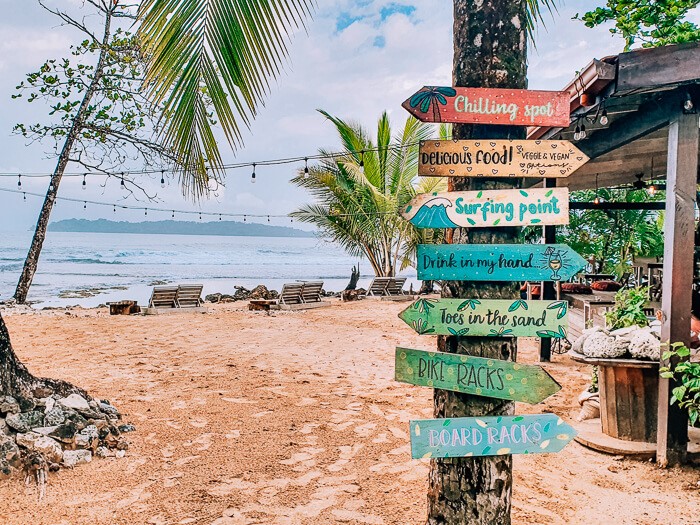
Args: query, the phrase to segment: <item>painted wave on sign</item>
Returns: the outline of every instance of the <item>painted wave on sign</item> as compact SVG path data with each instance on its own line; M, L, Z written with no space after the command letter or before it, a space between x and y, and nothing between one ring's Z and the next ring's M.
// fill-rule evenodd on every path
M453 206L451 200L441 197L436 197L427 201L412 213L412 206L410 205L406 208L405 213L406 217L416 226L420 228L454 228L458 226L448 217L448 209Z

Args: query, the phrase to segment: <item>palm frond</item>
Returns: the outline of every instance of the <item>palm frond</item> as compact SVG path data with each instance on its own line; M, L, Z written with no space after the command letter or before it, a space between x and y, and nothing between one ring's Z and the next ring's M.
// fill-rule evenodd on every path
M248 126L269 89L269 80L279 75L285 58L291 30L302 27L314 8L314 0L142 0L139 9L140 26L138 33L150 58L145 83L147 93L154 103L164 105L164 115L161 132L166 143L177 155L186 177L192 177L191 182L183 181L185 191L197 195L206 191L208 165L219 175L223 174L221 156L212 128L215 122L219 122L231 146L235 148L242 144L241 126Z

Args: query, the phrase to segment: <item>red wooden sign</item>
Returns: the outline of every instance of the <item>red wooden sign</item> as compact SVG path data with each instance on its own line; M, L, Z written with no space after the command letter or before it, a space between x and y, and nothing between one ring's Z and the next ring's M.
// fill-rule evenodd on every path
M421 121L432 122L540 126L567 127L570 122L569 113L570 105L568 92L544 91L509 89L445 87L425 86L402 104L404 108Z

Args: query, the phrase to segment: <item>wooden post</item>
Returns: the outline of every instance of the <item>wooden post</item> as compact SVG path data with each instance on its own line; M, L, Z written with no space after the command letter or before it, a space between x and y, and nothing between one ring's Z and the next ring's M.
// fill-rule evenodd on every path
M699 135L697 114L682 114L678 106L678 114L669 124L667 176L667 193L664 232L665 236L662 301L663 321L661 335L662 342L682 342L689 345L694 249L694 221L698 164ZM657 449L657 463L663 467L684 463L687 455L688 427L687 414L675 405L669 404L673 381L661 378L659 382Z
M540 338L540 354L539 358L540 362L549 362L551 359L551 352L552 338ZM550 281L545 281L542 286L540 299L545 300L552 300L556 299L555 283ZM543 231L543 239L545 244L554 244L556 241L556 226L544 226ZM543 180L545 188L551 188L556 187L557 182L556 179L548 178Z

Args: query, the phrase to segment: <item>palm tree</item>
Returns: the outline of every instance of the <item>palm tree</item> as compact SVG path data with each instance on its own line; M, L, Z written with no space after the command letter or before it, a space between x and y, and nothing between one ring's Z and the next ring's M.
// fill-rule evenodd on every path
M531 35L534 21L540 17L542 7L552 9L553 0L493 0L489 2L475 2L471 0L453 0L454 9L453 42L453 86L503 88L527 88L527 34ZM432 459L428 489L428 525L491 524L510 525L512 486L512 456ZM439 418L509 414L514 412L514 403L436 389L434 393L434 417ZM516 343L514 338L439 337L438 350L479 356L488 358L516 360ZM442 288L443 297L466 298L510 298L518 296L518 287L511 283L446 282ZM517 228L456 228L450 238L451 243L497 244L518 242L519 232ZM509 126L455 125L452 130L454 139L503 138L525 138L525 128ZM513 188L520 186L519 180L475 178L451 178L449 191Z
M268 90L270 81L280 73L291 31L304 25L313 8L314 0L142 0L139 9L140 24L138 34L150 57L145 85L148 94L154 103L163 104L167 118L163 120L162 138L167 146L177 154L188 175L206 176L208 167L218 174L222 174L222 159L213 130L214 125L220 124L229 143L234 149L242 143L241 126L248 126Z
M335 126L342 142L344 155L333 157L325 149L318 152L324 157L319 165L300 172L291 182L310 191L318 203L305 205L290 215L303 222L316 225L325 237L339 244L352 256L366 256L376 276L393 276L397 270L412 264L416 246L428 234L419 231L399 216L398 209L419 193L443 190L446 186L443 178L422 178L417 184L418 143L430 137L433 129L410 116L400 133L393 138L388 116L385 111L378 120L375 142L370 138L369 133L356 123L350 123L321 111Z

